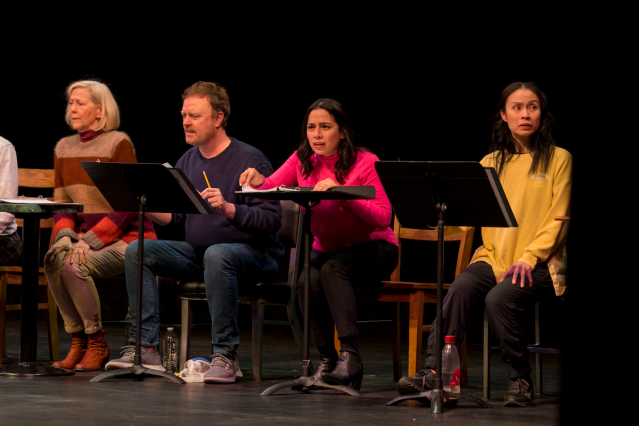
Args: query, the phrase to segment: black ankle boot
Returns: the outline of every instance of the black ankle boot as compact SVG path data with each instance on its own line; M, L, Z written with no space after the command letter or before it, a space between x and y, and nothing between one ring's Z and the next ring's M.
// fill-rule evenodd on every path
M334 370L337 362L337 360L333 358L327 357L320 357L320 361L312 377L316 380L322 380L323 375L330 372Z
M316 381L321 380L324 374L332 371L335 367L337 360L334 358L321 356L318 364L314 373L311 377ZM320 390L327 389L322 386L311 385L307 390ZM291 387L292 390L302 390L304 387L300 385Z
M363 376L363 366L359 354L342 351L340 355L335 368L332 372L322 374L322 380L328 384L341 385L347 386L359 391Z

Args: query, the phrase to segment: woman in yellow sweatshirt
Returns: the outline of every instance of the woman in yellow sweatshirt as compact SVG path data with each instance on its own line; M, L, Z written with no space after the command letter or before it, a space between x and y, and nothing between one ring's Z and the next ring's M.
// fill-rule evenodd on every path
M483 245L476 250L470 265L455 279L444 300L442 324L444 335L455 335L458 348L464 335L469 314L473 307L485 301L491 326L499 338L501 350L510 375L509 389L505 398L505 406L528 406L532 400L533 392L527 346L524 312L540 300L563 294L565 290L565 254L564 241L567 230L567 222L555 220L556 217L568 215L570 207L572 157L569 152L556 146L552 134L554 119L547 109L547 97L534 83L515 82L502 91L492 128L492 143L489 154L480 161L483 166L495 168L519 226L515 228L482 228ZM410 377L401 378L398 391L403 394L432 389L435 361L435 323L433 323L428 341L425 369ZM460 232L459 228L446 228L446 234Z

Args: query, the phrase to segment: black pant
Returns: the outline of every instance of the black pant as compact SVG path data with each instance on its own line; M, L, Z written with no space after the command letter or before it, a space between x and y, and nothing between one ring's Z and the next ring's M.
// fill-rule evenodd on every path
M442 316L443 335L455 335L458 350L465 334L467 320L472 309L477 305L482 306L485 299L490 325L498 337L504 361L508 366L510 378L515 379L530 374L532 368L529 364L524 313L540 300L553 298L555 294L551 277L546 263L539 264L532 272L533 286L527 284L522 289L519 278L517 284L512 284L512 276L507 276L500 283L495 283L495 277L491 266L484 262L477 262L468 266L454 281L445 297ZM434 320L429 337L425 365L425 369L434 369L436 349L436 329Z
M0 236L0 266L15 266L20 258L20 256L22 249L22 245L21 240L17 232L9 236Z
M380 287L382 280L387 279L397 265L399 254L398 247L386 241L374 241L358 244L337 253L328 253L317 251L311 251L311 278L309 298L309 310L310 334L312 339L322 356L335 357L333 333L335 323L339 339L348 341L358 337L356 299L352 288L361 287ZM306 279L305 269L300 276L297 294L300 307L303 311L304 283Z

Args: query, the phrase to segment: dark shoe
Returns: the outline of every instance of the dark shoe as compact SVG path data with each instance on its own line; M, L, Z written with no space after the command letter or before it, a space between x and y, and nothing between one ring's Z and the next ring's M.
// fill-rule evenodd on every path
M335 369L331 372L322 374L322 380L328 384L347 386L359 391L363 377L363 366L359 354L352 353L344 351L340 353Z
M320 361L312 377L316 380L322 380L323 375L330 372L334 370L336 366L337 360L327 357L320 357Z
M326 357L320 357L320 361L314 373L311 377L316 381L322 380L323 375L330 372L334 369L336 365L336 361L334 358ZM307 388L309 390L323 390L328 388L313 385ZM300 385L291 387L292 390L302 390L304 387Z
M433 389L435 375L431 369L426 369L418 372L409 377L402 377L398 384L398 391L400 395L403 395L415 393L419 393Z
M77 364L83 359L87 350L88 340L87 336L84 331L80 332L72 333L72 344L69 352L67 356L64 360L54 362L51 366L61 368L74 369Z
M505 396L505 401L504 406L511 407L526 407L531 405L533 397L533 386L529 375L515 379L509 379L509 389Z
M105 364L109 361L110 351L104 337L104 330L101 330L100 332L88 335L87 351L82 359L74 368L75 371L86 371L99 370L105 367Z

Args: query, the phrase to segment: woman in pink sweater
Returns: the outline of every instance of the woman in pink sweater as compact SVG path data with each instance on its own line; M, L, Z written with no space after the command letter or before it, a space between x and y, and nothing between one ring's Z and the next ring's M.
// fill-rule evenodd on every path
M314 376L328 383L349 385L358 390L364 373L358 347L356 300L352 287L376 286L392 272L397 265L399 252L396 239L390 226L392 209L374 167L378 157L366 150L356 147L348 118L340 103L331 99L319 99L308 108L304 120L302 136L298 150L270 177L266 178L253 169L246 170L240 177L240 185L250 184L253 188L268 189L278 186L311 186L317 191L324 191L335 186L375 186L377 199L368 200L323 201L313 209L312 231L315 238L311 256L310 310L309 314L311 336L320 354L320 362ZM341 348L338 358L333 339L334 324L337 330ZM298 300L303 300L303 282L298 287Z

